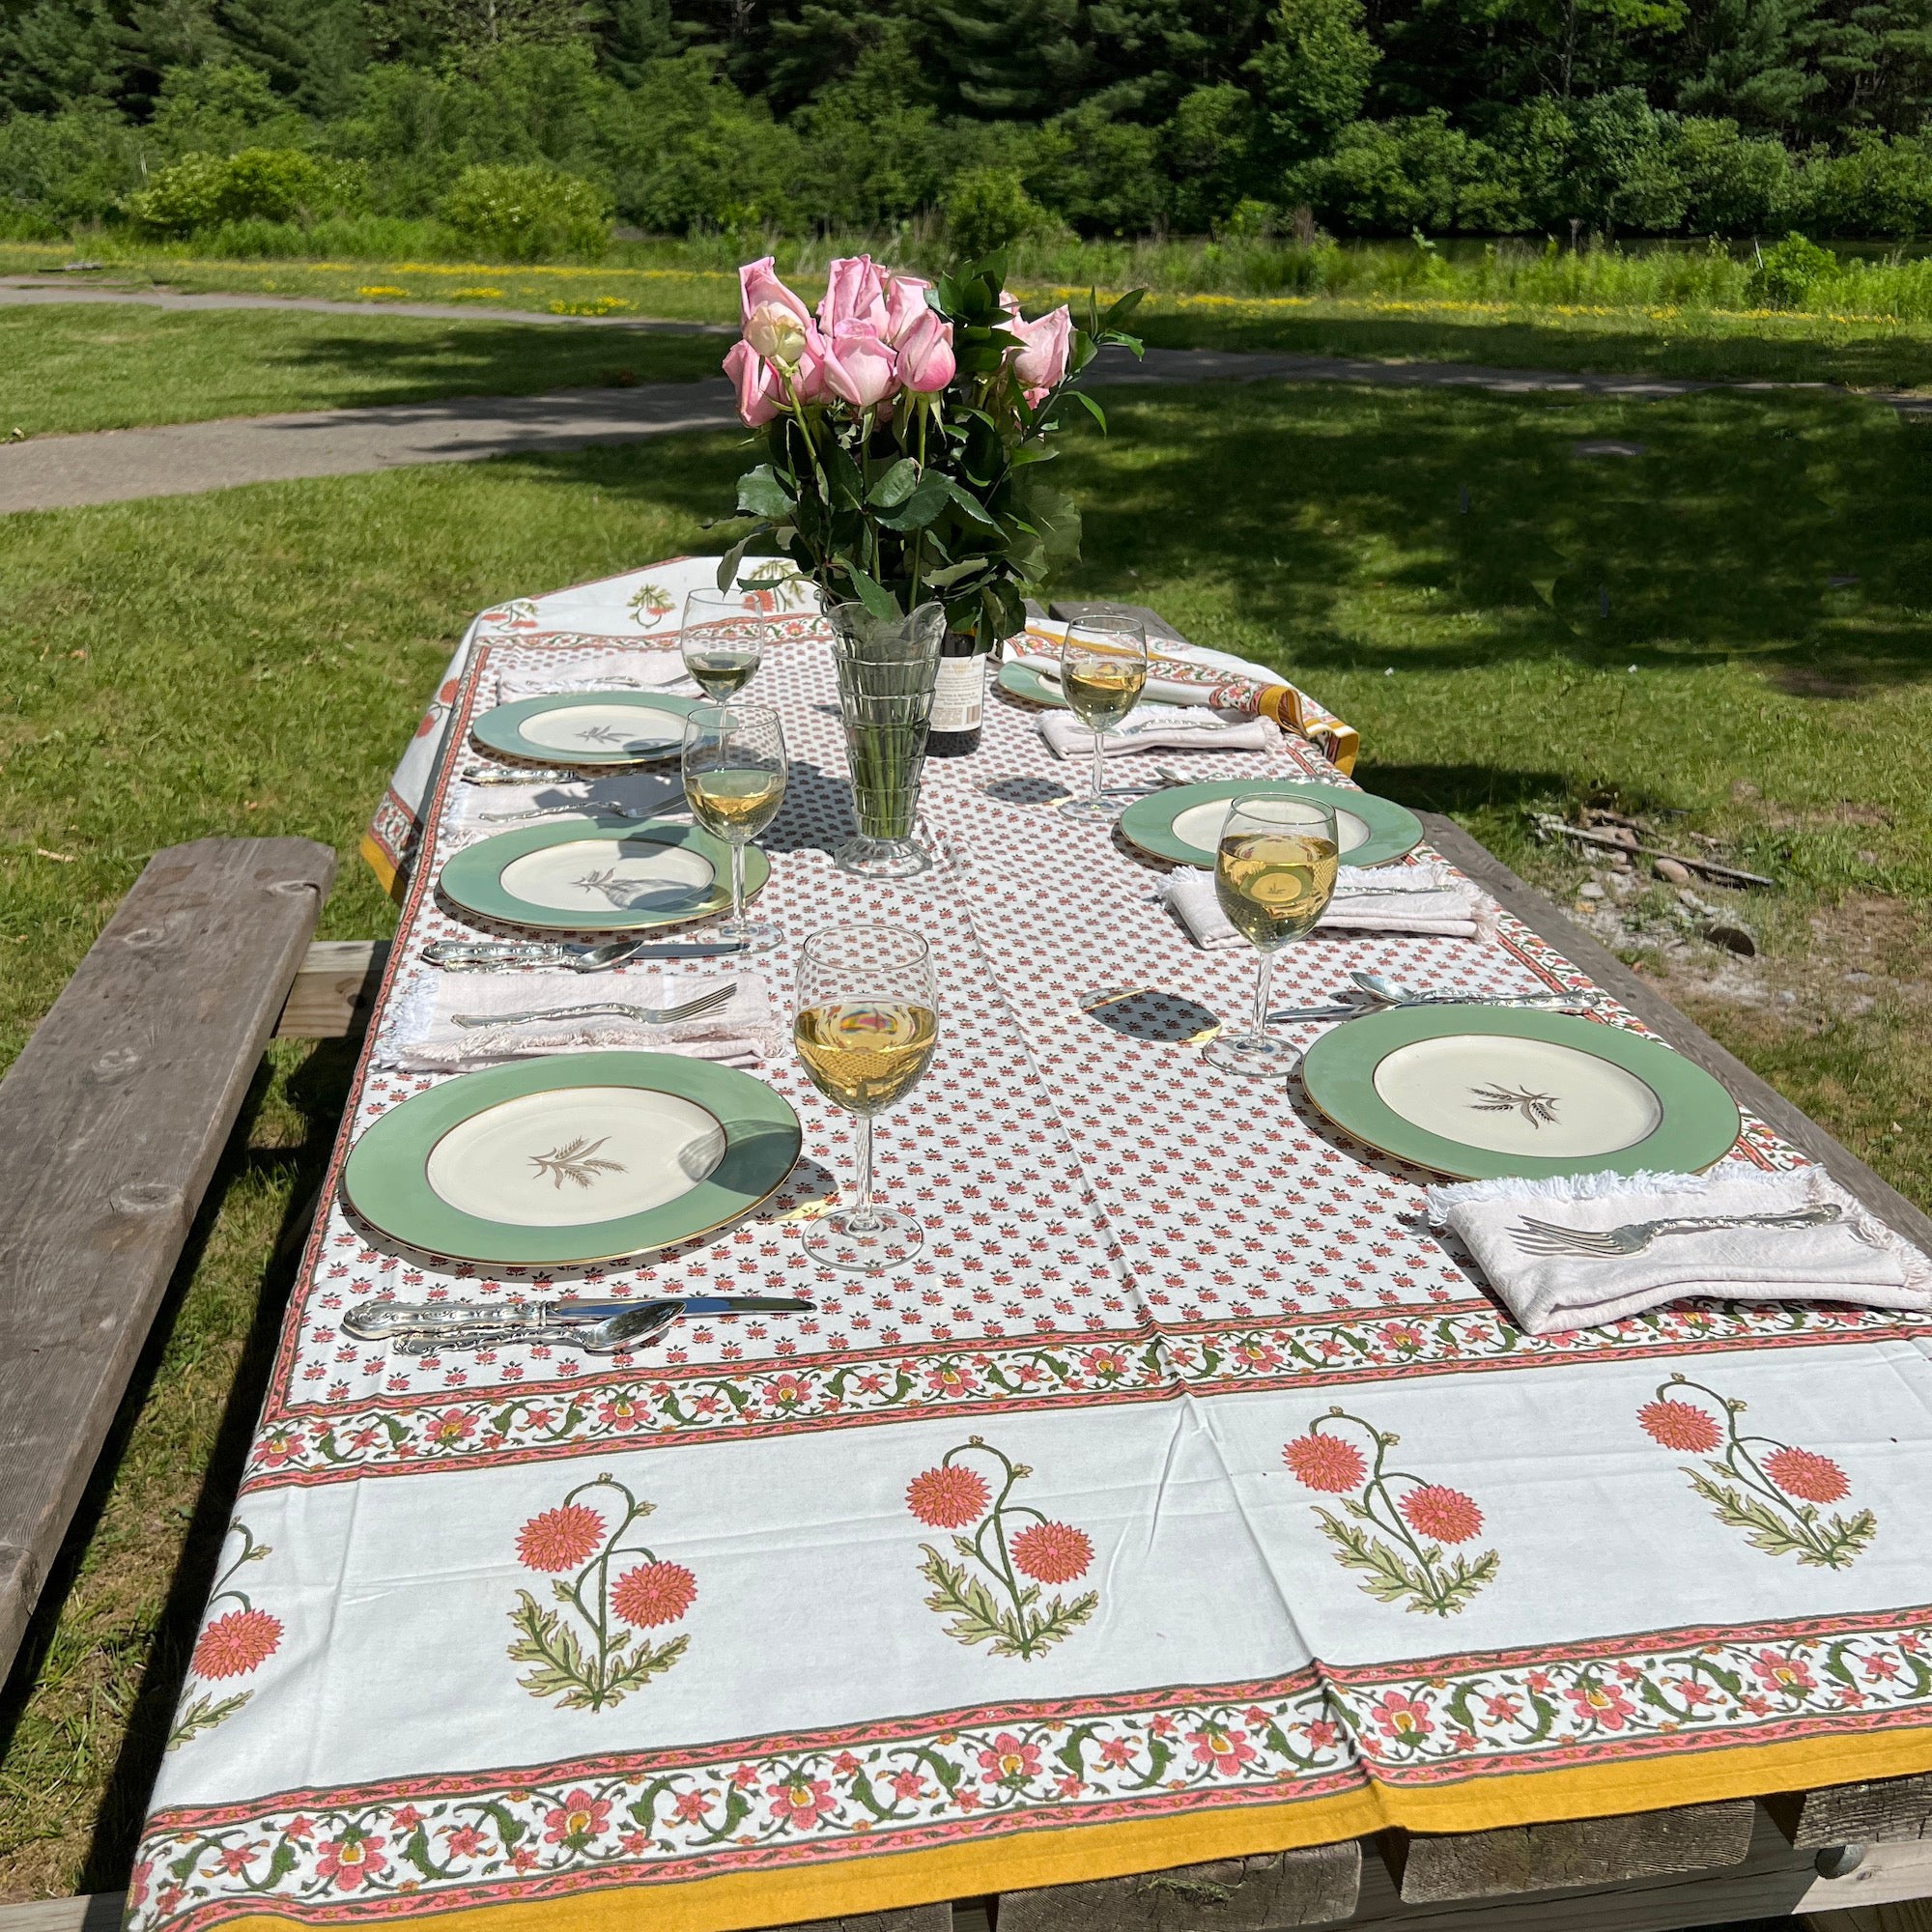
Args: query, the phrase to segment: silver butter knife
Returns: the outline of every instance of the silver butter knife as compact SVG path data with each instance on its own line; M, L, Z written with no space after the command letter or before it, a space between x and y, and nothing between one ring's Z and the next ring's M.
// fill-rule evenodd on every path
M641 1310L668 1311L688 1316L813 1312L815 1303L796 1296L695 1296L681 1297L658 1296L631 1299L560 1298L511 1301L497 1305L449 1301L416 1304L382 1299L360 1303L342 1318L344 1331L360 1339L381 1339L406 1333L487 1326L494 1329L587 1326Z

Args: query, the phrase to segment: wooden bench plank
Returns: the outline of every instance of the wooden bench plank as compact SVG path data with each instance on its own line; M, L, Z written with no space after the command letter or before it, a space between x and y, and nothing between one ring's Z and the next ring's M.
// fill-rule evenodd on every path
M1709 1870L1739 1864L1748 1853L1756 1815L1755 1801L1745 1800L1452 1834L1389 1833L1383 1852L1404 1904L1469 1900L1556 1888L1615 1883L1670 1873Z
M1932 1840L1932 1773L1886 1780L1816 1788L1807 1792L1781 1795L1765 1801L1767 1809L1795 1847L1810 1848L1852 1843L1891 1843Z
M1791 1848L1774 1825L1760 1813L1747 1859L1729 1867L1494 1898L1428 1904L1404 1904L1380 1860L1370 1859L1364 1865L1360 1903L1347 1932L1401 1927L1410 1932L1683 1932L1683 1928L1713 1928L1804 1913L1865 1910L1932 1893L1932 1844L1874 1847L1858 1869L1839 1879L1826 1880L1815 1870L1815 1855ZM1802 1932L1804 1920L1792 1919L1790 1932Z
M1164 1871L1066 1886L1003 1892L997 1914L997 1932L1275 1932L1275 1928L1333 1925L1355 1911L1362 1867L1360 1843L1352 1840L1339 1844L1218 1861Z
M390 952L389 941L314 942L307 949L275 1027L275 1037L341 1038L363 1032Z
M1105 614L1140 617L1149 639L1185 641L1182 634L1150 607L1133 604L1092 600L1054 600L1048 607L1049 615L1059 620L1069 621L1085 615Z
M144 1342L334 876L335 854L313 840L209 839L161 851L150 863L0 1085L0 1672L11 1662Z

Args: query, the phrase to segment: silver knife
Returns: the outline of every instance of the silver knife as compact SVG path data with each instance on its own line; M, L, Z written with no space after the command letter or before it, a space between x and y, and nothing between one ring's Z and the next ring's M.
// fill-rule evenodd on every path
M575 950L560 943L531 943L437 940L424 945L421 957L430 964L446 969L458 970L506 966L541 966L566 963ZM744 942L728 940L690 940L643 945L624 955L623 964L647 963L656 960L700 959L732 955L746 951Z
M634 1299L570 1298L510 1301L500 1304L447 1302L415 1304L381 1299L365 1302L347 1312L341 1323L346 1332L364 1340L437 1330L588 1326L639 1309L663 1308L686 1315L814 1312L815 1304L800 1297L744 1296L650 1296Z

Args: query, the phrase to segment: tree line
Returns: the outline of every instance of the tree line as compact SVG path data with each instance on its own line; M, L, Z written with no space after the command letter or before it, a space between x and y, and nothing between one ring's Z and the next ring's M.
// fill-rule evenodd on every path
M0 227L24 235L128 218L174 234L239 222L305 223L347 216L437 217L477 233L538 209L544 247L592 248L610 216L653 233L875 230L936 211L969 246L1042 232L1260 234L1312 221L1342 234L1777 235L1910 236L1932 229L1932 0L0 0Z

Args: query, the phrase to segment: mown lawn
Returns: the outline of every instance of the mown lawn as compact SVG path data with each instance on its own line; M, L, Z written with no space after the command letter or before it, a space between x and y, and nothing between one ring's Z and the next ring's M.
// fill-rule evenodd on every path
M1760 956L1744 962L1679 934L1666 889L1635 882L1625 942L1697 1016L1917 1200L1932 1202L1932 1043L1924 949L1932 878L1932 430L1837 395L1721 393L1649 405L1332 387L1111 391L1112 438L1083 432L1066 454L1087 516L1087 563L1062 589L1150 602L1197 638L1276 662L1363 729L1365 784L1459 816L1508 861L1570 898L1586 868L1532 840L1527 813L1598 802L1643 813L1677 839L1712 836L1782 887L1729 905L1759 932ZM322 927L331 937L384 932L388 907L348 854L468 613L495 599L615 571L707 542L702 522L729 501L743 439L711 434L549 458L442 467L8 519L0 629L0 1065L17 1048L153 848L204 833L304 833L342 849L346 867ZM325 1154L347 1071L342 1050L283 1047L227 1163L91 1514L0 1710L0 1896L117 1888L156 1761L156 1735L179 1681L289 1272L270 1253ZM1577 455L1578 441L1641 443L1634 457Z
M0 439L316 409L392 405L458 395L523 395L567 386L694 381L718 374L723 346L712 338L496 322L442 322L384 314L373 306L367 316L276 311L172 312L133 304L0 305Z

